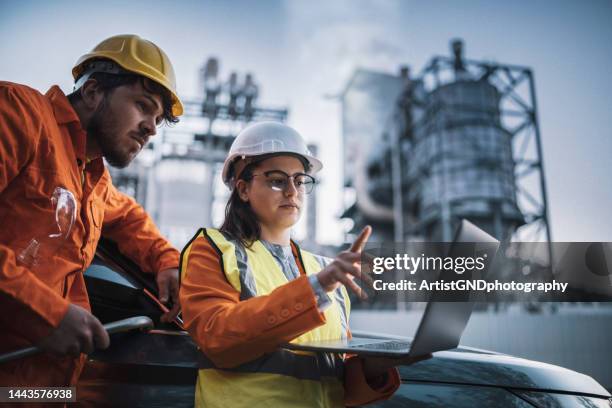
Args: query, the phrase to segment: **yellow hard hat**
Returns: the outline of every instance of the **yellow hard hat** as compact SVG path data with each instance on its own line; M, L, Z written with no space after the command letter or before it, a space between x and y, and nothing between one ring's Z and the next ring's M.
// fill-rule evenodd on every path
M174 72L171 62L163 50L153 43L136 35L117 35L104 40L100 43L90 52L80 57L71 71L75 80L87 71L87 62L99 59L110 59L127 71L144 76L160 84L170 92L173 98L172 114L179 117L183 112L183 106L176 92L176 81Z

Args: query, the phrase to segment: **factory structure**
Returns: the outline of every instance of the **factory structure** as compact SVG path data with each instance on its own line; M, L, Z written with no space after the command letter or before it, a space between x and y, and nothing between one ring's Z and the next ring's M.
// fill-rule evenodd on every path
M340 217L354 221L352 228L346 232L346 243L368 223L374 227L371 242L451 242L459 219L466 218L502 241L543 242L547 247L546 259L537 268L545 268L552 258L551 240L533 72L527 67L465 59L461 40L451 41L450 55L434 57L416 76L407 66L401 66L396 75L359 69L349 78L340 95L342 117L344 213ZM185 102L185 114L178 126L164 129L126 170L111 169L115 185L138 200L153 217L163 233L178 247L183 247L199 226L220 225L229 193L219 177L223 161L236 134L249 122L262 120L287 121L288 109L263 107L258 103L259 87L252 74L231 73L221 80L219 60L210 57L199 71L199 97ZM305 245L331 257L339 248L318 246L316 242L316 192L308 196ZM516 264L500 275L515 276Z
M342 122L344 149L344 185L354 198L353 202L347 202L343 217L354 219L356 232L365 224L374 224L378 240L399 242L417 238L437 242L450 242L458 219L467 218L500 240L508 241L519 232L522 239L533 241L550 241L550 231L533 74L530 68L464 59L462 41L452 41L452 55L448 57L434 57L418 76L411 76L409 67L401 67L398 75L361 70L355 72L342 93Z
M533 251L495 265L495 278L505 281L526 279L530 281L550 279L553 259L533 72L526 67L465 59L463 52L463 42L454 39L449 56L434 57L418 75L412 75L408 66L402 66L396 75L359 69L352 75L341 94L345 209L342 217L354 221L347 240L368 224L374 226L371 241L384 243L421 242L451 242L460 219L468 219L502 242L502 252L508 242L542 242L538 245L524 244L524 251ZM411 308L410 294L401 291L396 294L376 294L378 308ZM406 277L395 276L394 282ZM507 301L521 300L510 296Z

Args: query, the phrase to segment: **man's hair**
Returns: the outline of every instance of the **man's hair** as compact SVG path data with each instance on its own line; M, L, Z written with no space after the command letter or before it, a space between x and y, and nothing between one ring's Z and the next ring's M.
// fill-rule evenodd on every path
M103 91L106 95L114 89L120 86L129 85L133 85L139 81L145 90L153 94L160 96L162 100L163 114L163 120L168 124L174 124L179 122L178 117L172 114L173 98L169 90L156 82L140 75L134 74L112 74L101 72L95 72L91 74L90 78L96 80ZM83 98L79 89L68 95L69 101L73 104Z

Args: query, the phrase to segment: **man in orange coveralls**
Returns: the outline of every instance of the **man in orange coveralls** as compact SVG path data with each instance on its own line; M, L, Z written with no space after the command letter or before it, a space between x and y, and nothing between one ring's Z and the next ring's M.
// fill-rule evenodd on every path
M87 354L109 345L109 337L98 319L91 314L83 273L92 260L101 234L117 242L121 251L139 264L144 271L155 274L161 301L166 302L171 298L176 306L161 318L166 321L172 320L178 311L178 269L179 253L161 235L142 207L114 187L103 160L116 167L126 167L140 151L162 122L176 122L184 109L177 96L173 68L166 54L154 44L133 34L108 38L78 60L72 72L75 80L75 91L67 96L55 85L44 95L26 86L8 82L0 82L0 323L0 354L37 344L44 352L38 355L0 365L0 386L68 386L76 383Z

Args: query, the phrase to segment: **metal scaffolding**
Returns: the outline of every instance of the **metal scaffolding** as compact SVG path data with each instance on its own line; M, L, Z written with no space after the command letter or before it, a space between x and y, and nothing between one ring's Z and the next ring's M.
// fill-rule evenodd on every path
M551 253L551 231L549 222L547 197L542 150L542 145L538 117L534 78L533 71L529 67L463 59L461 53L462 43L456 40L453 44L454 57L439 56L432 59L422 72L421 76L426 88L439 89L451 82L467 78L474 82L486 83L495 87L499 96L499 127L507 131L511 139L513 164L514 186L517 195L516 200L524 220L524 224L518 226L512 238L516 240L529 241L545 241L549 243L549 257ZM483 106L465 104L459 105L441 104L438 109L460 115L466 113L483 112ZM494 219L493 232L499 237L504 238L504 233L494 226L500 221ZM413 128L420 125L413 123Z
M465 217L502 241L502 248L509 242L541 242L547 249L533 270L541 280L549 278L553 259L544 169L533 72L529 67L464 59L462 41L452 41L451 55L434 57L417 76L411 78L409 69L403 66L398 76L357 69L342 94L342 117L345 164L345 188L354 191L355 200L348 203L342 218L352 218L355 223L351 232L357 232L366 224L372 224L377 232L376 241L389 243L413 241L450 242L459 220ZM400 296L393 302L380 304L402 308L405 300ZM502 279L514 273L511 267L496 271Z

